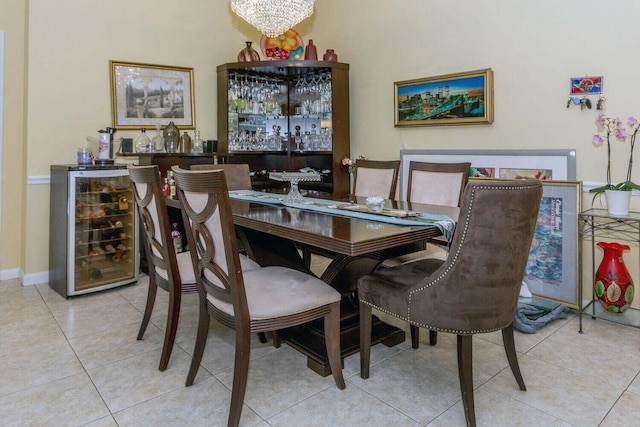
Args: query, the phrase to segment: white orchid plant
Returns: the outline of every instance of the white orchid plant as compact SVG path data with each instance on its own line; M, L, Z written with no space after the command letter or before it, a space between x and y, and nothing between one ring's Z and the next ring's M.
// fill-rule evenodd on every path
M640 186L631 181L635 140L640 128L640 122L634 117L628 117L625 127L621 119L608 117L603 113L598 113L595 121L598 131L593 137L593 144L597 146L604 146L606 141L607 157L607 181L606 185L591 189L590 192L600 194L607 190L611 190L630 191L634 189L640 190ZM611 137L623 143L628 137L630 144L629 159L626 180L616 184L612 184L611 179Z

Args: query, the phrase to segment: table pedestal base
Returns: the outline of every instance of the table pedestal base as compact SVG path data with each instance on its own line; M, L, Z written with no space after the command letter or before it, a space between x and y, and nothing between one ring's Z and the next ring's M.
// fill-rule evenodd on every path
M321 319L303 325L278 331L280 338L289 345L306 355L308 368L323 376L331 375L331 370L327 356L325 345L323 320ZM359 352L359 311L348 298L344 298L341 305L341 358L343 366L345 357ZM405 341L405 331L382 322L375 315L372 320L372 345L382 343L390 348Z

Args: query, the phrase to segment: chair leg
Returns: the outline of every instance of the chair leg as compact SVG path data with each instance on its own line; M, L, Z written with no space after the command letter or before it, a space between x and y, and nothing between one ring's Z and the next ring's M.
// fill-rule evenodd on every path
M206 345L209 329L210 316L206 308L206 302L200 302L199 319L195 345L191 363L186 382L186 386L191 386L194 381L200 365Z
M302 259L305 267L309 269L310 269L311 265L311 251L308 245L303 245L302 250Z
M430 330L429 333L429 343L432 347L433 346L437 344L437 331Z
M324 332L326 349L333 377L337 387L342 390L346 387L343 376L340 349L340 302L336 302L329 305L330 310L328 314L324 316Z
M371 340L372 318L372 308L369 306L361 302L359 305L360 333L360 356L361 378L366 379L369 377L370 360Z
M519 364L515 347L514 335L513 328L513 323L502 329L503 341L507 357L513 374L519 386L520 390L526 391L526 387L520 371Z
M250 334L248 326L244 326L237 325L236 330L236 338L235 353L234 370L230 408L228 423L228 427L235 427L239 425L247 383L250 357Z
M148 292L145 310L140 328L138 333L137 340L142 340L150 319L154 306L158 288L154 278L150 276L155 273L152 272L154 271L150 271Z
M412 348L417 349L419 348L419 327L414 325L410 325L410 330L411 342Z
M272 336L273 344L274 348L280 348L281 346L282 341L280 336L279 331L274 331L272 332Z
M461 388L462 400L467 426L474 427L476 426L474 403L473 384L472 353L472 335L457 335L457 346L458 366L460 386Z
M167 368L174 344L178 326L181 302L181 292L179 288L177 291L169 292L169 301L168 314L165 332L165 337L160 361L159 370L163 372Z

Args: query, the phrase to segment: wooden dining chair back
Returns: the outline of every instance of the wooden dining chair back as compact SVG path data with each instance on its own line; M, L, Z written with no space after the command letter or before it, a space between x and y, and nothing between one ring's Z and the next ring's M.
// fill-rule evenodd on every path
M514 342L513 327L520 289L530 250L542 194L542 186L539 180L472 182L465 189L459 219L449 255L446 260L424 259L394 267L379 270L358 280L361 325L360 350L362 379L369 376L372 307L420 327L457 335L458 371L464 409L468 425L475 425L472 361L472 337L476 334L501 331L509 365L521 390L526 390L520 371Z
M394 199L396 191L400 164L400 160L386 161L381 161L358 159L356 165L354 188L354 195L362 197L376 196L380 196L387 199Z
M167 368L174 344L179 318L182 293L196 292L196 282L189 252L176 253L172 238L167 209L162 191L159 170L157 165L150 166L129 166L129 175L133 185L142 231L142 242L146 256L149 272L149 285L144 315L138 334L137 339L142 340L148 324L154 307L158 286L169 293L169 302L163 347L160 360L159 368L162 372Z
M252 186L250 174L250 169L248 164L197 164L190 167L191 170L224 170L228 190L232 191L235 190L251 190Z
M231 402L228 422L228 426L238 426L247 384L250 353L250 335L255 332L273 331L305 323L323 317L327 352L331 369L336 385L341 389L345 388L340 356L340 294L324 282L308 274L284 267L272 266L244 272L240 268L236 236L233 232L233 219L224 172L219 170L205 171L184 170L174 165L173 169L176 179L188 241L192 251L192 258L200 299L200 312L196 342L186 385L192 385L199 367L208 337L210 316L235 330L235 355Z
M469 162L457 163L436 163L411 161L409 165L409 171L407 191L407 201L419 203L449 206L460 206L461 199L464 189L468 182L471 164Z

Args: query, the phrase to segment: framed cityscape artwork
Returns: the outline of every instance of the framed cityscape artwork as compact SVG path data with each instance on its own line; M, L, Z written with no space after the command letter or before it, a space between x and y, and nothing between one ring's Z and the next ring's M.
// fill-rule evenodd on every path
M159 65L110 61L111 82L112 120L114 129L126 129L153 128L158 122L164 127L171 121L180 128L195 128L195 111L193 77L193 68L189 68Z
M449 125L491 124L494 118L493 97L493 73L491 69L484 69L474 71L396 82L394 83L395 127L416 126Z

